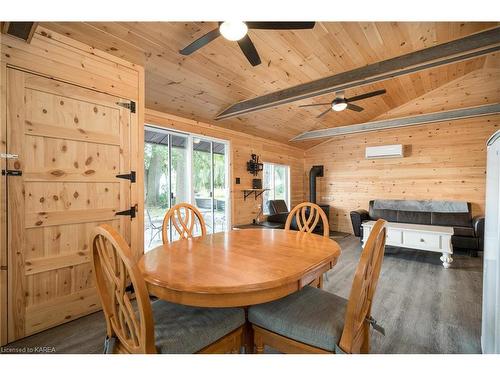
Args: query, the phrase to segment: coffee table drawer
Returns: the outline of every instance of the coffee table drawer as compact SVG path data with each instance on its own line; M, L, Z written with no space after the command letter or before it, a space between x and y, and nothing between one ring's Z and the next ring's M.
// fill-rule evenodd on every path
M403 242L403 234L402 230L387 228L386 240L386 244L396 246L401 246Z
M440 235L438 234L426 233L409 231L403 233L403 243L405 246L417 248L429 248L440 249L441 247Z

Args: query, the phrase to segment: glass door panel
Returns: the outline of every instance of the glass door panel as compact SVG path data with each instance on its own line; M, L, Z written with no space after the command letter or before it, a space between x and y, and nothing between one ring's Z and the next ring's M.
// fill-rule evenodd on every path
M146 251L162 243L161 233L163 218L170 206L169 159L169 136L165 133L147 129L145 132L144 165L145 169L144 180L145 185L144 194L145 201L144 208L145 229L144 244Z
M193 145L192 180L194 196L194 204L203 215L207 229L207 233L213 233L214 229L214 209L213 205L214 201L213 196L213 178L212 167L213 163L212 156L212 142L194 137L193 140Z
M188 137L184 135L172 134L170 136L170 156L171 154L170 163L171 167L170 184L171 193L170 197L171 207L179 203L190 201L189 190L189 179L188 156L189 149L188 148ZM169 233L171 240L177 240L179 236L176 230L169 229L170 233Z
M213 194L214 198L214 232L226 231L228 222L228 208L229 206L227 190L227 183L226 174L227 168L226 147L225 143L213 142L213 173L214 177L213 180L214 190Z

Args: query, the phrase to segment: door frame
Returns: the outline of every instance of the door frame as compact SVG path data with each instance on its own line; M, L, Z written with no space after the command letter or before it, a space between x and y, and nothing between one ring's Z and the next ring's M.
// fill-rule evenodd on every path
M113 175L117 173L127 173L131 171L131 121L133 113L119 104L129 100L109 94L96 91L49 77L8 66L7 71L7 110L11 111L14 106L23 107L23 114L21 118L13 116L12 112L8 113L5 131L7 135L6 147L8 152L19 153L19 158L23 167L23 177L11 177L16 180L6 180L6 213L7 235L5 239L7 243L7 263L8 267L7 282L7 341L11 342L39 332L26 329L19 331L19 327L25 325L15 323L26 321L23 315L14 312L14 307L20 306L22 297L17 291L22 284L25 276L24 272L19 273L18 264L24 264L23 254L20 262L13 251L16 247L14 242L19 232L20 238L24 240L24 229L33 228L33 225L23 225L26 218L24 210L24 189L28 189L24 183L43 181L44 177L35 176L19 185L20 179L29 174L27 164L23 165L25 146L25 138L28 134L19 123L16 127L16 122L24 123L26 96L23 105L19 88L24 94L29 88L53 95L61 95L71 99L108 107L120 112L117 120L120 125L119 166L117 171L111 170L107 172ZM132 205L132 190L135 183L122 179L117 180L113 179L112 183L118 183L120 205L112 208L118 210L128 210ZM132 242L132 229L136 222L125 216L118 217L112 214L112 220L119 220L122 233L128 241ZM91 295L95 304L85 310L81 309L71 315L71 320L100 310L98 302L97 290ZM110 213L106 211L105 218L92 220L86 219L76 222L66 221L48 225L84 224L96 221L109 220ZM79 138L53 136L49 134L43 136L49 139L68 140L72 143ZM12 211L9 211L10 201L14 197L23 202ZM54 300L66 298L73 299L81 291L76 290L67 295L54 297ZM82 183L87 181L71 179L60 181L49 181L57 183ZM61 94L51 86L64 87L68 90ZM59 325L64 321L54 321L43 330ZM80 139L84 143L97 144L102 142ZM28 80L35 80L35 86L28 85ZM20 232L12 226L20 224ZM99 183L104 181L98 179L90 182ZM103 143L115 147L117 143ZM24 304L21 308L24 314L30 307L24 310ZM19 149L14 146L18 143ZM91 209L100 209L99 206ZM17 288L16 293L11 292ZM37 84L41 85L39 89Z
M225 210L226 212L226 230L229 230L232 226L232 208L231 183L232 179L231 170L231 143L229 140L213 137L198 133L181 131L158 124L152 123L143 123L142 129L142 133L144 136L144 131L148 128L156 129L161 132L168 134L187 136L188 142L188 153L187 162L189 165L191 173L188 174L188 184L191 189L189 196L189 203L193 204L194 200L194 197L192 189L192 180L193 160L192 156L193 146L193 138L198 138L205 141L222 143L226 146L225 171L226 171L225 188L228 204ZM143 136L142 149L142 160L144 164L144 146L145 142ZM170 163L171 156L169 152L169 163ZM144 166L143 164L142 169L142 173L144 173ZM213 172L212 174L212 188L213 186ZM212 167L213 165L213 152L212 154ZM142 210L139 214L144 215ZM169 151L171 146L169 141ZM170 184L170 175L169 177L169 186ZM144 194L142 199L144 202ZM212 196L212 201L215 199ZM211 143L212 148L213 143Z
M8 263L7 240L7 183L6 176L0 175L0 346L7 344L8 338L8 307L7 303L8 299L8 289L7 285L8 277L8 272L7 267ZM2 60L0 67L0 153L6 153L7 145L7 92L7 64ZM0 169L6 169L6 159L0 157Z

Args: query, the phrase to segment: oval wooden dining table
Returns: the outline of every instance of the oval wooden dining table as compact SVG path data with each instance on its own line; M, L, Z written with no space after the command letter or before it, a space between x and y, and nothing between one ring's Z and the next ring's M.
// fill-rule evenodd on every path
M248 306L278 299L299 290L316 279L335 265L341 253L340 247L335 241L319 235L292 231L269 229L242 229L224 232L173 242L159 246L144 254L139 261L139 266L151 295L171 302L200 307L225 307Z

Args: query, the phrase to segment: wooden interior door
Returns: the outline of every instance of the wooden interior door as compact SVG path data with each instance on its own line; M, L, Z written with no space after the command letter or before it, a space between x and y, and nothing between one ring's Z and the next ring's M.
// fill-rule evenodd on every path
M8 338L9 342L101 309L94 283L90 255L89 232L94 226L106 222L118 229L130 244L131 216L121 216L116 213L130 209L130 181L116 175L130 173L130 128L131 110L122 106L126 100L14 69L7 69L7 151L18 156L7 163L8 252Z

